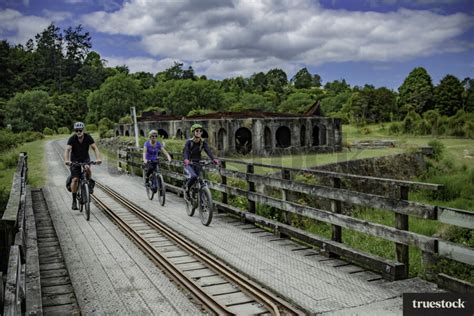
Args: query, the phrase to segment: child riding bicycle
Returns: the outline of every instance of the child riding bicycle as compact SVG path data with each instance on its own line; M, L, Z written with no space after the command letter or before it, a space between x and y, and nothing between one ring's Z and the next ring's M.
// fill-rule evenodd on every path
M164 148L162 144L157 140L158 133L157 130L151 130L149 133L149 139L144 143L143 152L143 162L146 169L145 184L146 185L151 174L157 169L159 156L160 151L164 153L168 161L171 161L171 158L169 154Z
M192 138L187 140L184 146L183 152L184 164L184 170L186 178L185 189L185 197L188 201L190 198L190 189L194 184L200 172L200 168L196 165L190 163L198 163L201 159L201 153L203 149L215 165L219 165L220 161L214 157L207 143L202 138L203 127L199 124L193 124L191 128L191 132Z

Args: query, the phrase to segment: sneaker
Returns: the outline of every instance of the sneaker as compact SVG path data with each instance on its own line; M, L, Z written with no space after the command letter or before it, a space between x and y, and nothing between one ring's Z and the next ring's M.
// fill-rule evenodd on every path
M74 199L72 203L72 210L78 210L77 203L78 202Z

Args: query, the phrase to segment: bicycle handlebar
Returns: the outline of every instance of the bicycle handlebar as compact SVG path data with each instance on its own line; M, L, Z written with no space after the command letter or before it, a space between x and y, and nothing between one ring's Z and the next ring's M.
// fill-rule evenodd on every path
M68 164L70 165L76 165L80 166L91 165L96 165L96 161L84 162L79 162L73 161Z

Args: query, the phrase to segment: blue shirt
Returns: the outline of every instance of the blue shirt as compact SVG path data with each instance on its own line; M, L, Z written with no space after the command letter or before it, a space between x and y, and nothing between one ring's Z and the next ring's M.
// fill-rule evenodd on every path
M146 147L146 159L149 161L154 161L158 160L159 153L162 147L163 147L161 143L157 141L154 146L153 146L149 140L145 142L144 147L145 149Z

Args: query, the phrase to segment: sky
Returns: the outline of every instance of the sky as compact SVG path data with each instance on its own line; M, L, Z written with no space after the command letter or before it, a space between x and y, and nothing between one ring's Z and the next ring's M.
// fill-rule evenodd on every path
M125 0L0 0L0 38L12 44L24 44L52 23L63 29L81 24L92 37L92 49L107 61L107 66L127 65L131 72L144 71L155 74L170 67L176 62L183 63L184 67L192 66L196 75L218 80L239 76L249 77L253 74L261 71L265 73L274 68L284 69L290 79L304 66L312 74L320 74L323 83L344 79L352 86L370 84L379 87L385 86L396 91L408 74L416 67L424 67L430 75L435 85L448 73L462 80L467 77L474 78L474 0Z

